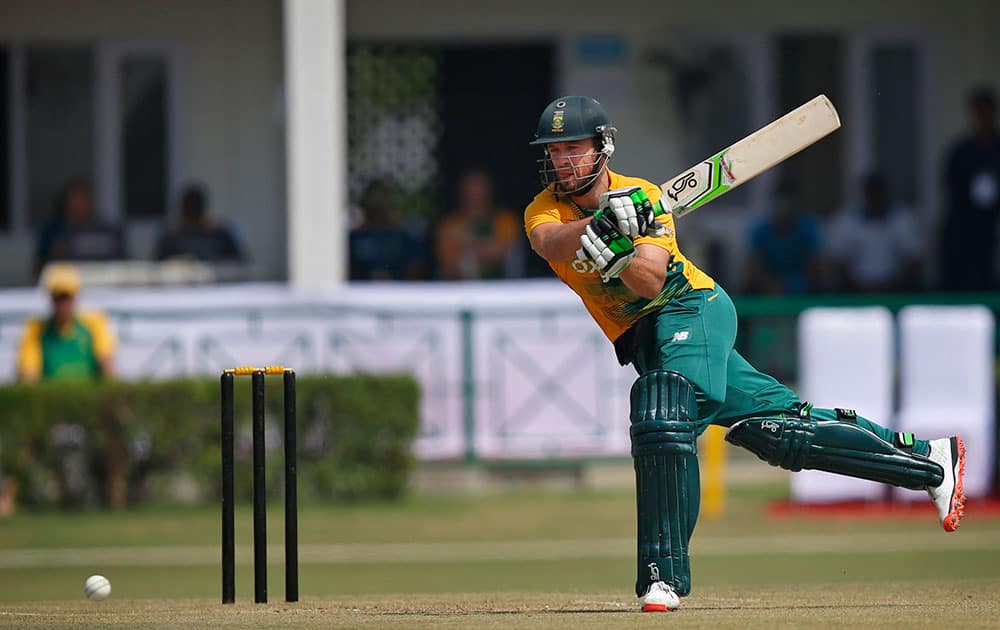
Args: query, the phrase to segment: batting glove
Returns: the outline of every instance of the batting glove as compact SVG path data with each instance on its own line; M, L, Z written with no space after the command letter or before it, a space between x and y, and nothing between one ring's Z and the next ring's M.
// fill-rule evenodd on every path
M599 208L614 217L619 232L633 240L641 236L662 236L665 232L665 226L658 222L655 217L655 207L641 187L633 186L608 191L602 194L599 199Z
M636 251L631 239L620 232L611 218L599 210L590 221L584 233L580 237L582 248L576 253L579 258L592 261L601 275L602 279L605 283L620 276L636 256Z

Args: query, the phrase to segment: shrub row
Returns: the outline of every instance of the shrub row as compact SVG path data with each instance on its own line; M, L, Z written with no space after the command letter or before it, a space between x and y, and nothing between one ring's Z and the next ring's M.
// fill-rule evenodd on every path
M0 387L0 462L4 479L16 487L21 506L116 507L139 503L217 500L220 492L220 408L218 379L158 382L56 383ZM360 500L394 498L404 491L413 465L412 444L418 429L418 387L409 376L299 376L297 381L299 492L303 500L318 499ZM279 495L283 486L283 418L281 379L269 377L267 388L267 466L269 495ZM235 390L236 428L236 493L242 499L249 499L251 492L250 378L237 378Z

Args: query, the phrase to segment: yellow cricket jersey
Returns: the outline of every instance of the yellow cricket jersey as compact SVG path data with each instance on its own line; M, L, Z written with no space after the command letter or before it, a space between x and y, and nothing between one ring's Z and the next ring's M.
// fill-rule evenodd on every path
M52 319L45 320L34 318L28 320L18 351L17 362L18 373L24 376L46 379L65 378L95 378L100 376L99 362L114 353L116 342L106 316L98 311L83 311L75 316L65 327L58 329Z
M657 218L668 229L662 237L641 237L635 240L636 245L647 243L666 249L672 257L664 287L656 298L650 300L633 293L619 278L604 283L594 265L588 261L575 260L549 263L559 278L578 294L588 311L612 343L641 317L660 308L671 299L695 289L715 289L715 283L713 279L693 265L679 250L675 237L673 215L666 214ZM525 209L525 229L528 236L538 226L545 223L567 223L590 216L565 197L558 196L549 190L542 190ZM661 189L656 185L643 179L623 176L608 170L610 180L609 189L640 186L654 204L660 199Z

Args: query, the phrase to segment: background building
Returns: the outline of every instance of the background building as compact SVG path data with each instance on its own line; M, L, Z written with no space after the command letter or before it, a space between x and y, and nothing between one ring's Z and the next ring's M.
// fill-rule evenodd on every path
M540 108L557 93L591 93L606 104L621 131L616 167L659 181L818 93L827 93L841 110L845 128L785 169L800 183L801 203L822 216L854 198L860 176L877 167L885 173L892 196L916 208L925 230L933 230L940 217L940 167L947 144L965 127L964 96L970 86L1000 82L995 64L1000 9L985 0L962 0L943 9L938 2L826 3L713 3L579 2L570 8L522 1L459 3L436 0L416 4L392 0L308 2L265 0L200 2L107 0L93 4L47 0L4 3L0 28L0 284L31 285L35 231L46 222L60 186L74 177L92 180L99 216L124 225L130 257L151 259L162 223L173 218L181 188L192 179L205 183L214 215L238 226L252 256L245 276L258 280L302 279L308 284L336 283L343 274L331 261L346 257L340 229L313 237L288 225L349 226L366 183L386 176L399 188L408 214L430 221L454 200L453 182L470 163L493 171L501 203L519 210L535 192L534 152L525 146ZM744 251L743 234L750 217L765 210L776 173L685 220L686 248L722 275L733 272ZM337 105L326 112L331 165L324 209L294 192L306 165L290 157L286 146L309 155L288 117L312 116L325 102ZM295 268L300 267L325 268L322 279ZM525 273L540 273L540 265L529 255ZM290 80L289 68L298 68L302 81Z

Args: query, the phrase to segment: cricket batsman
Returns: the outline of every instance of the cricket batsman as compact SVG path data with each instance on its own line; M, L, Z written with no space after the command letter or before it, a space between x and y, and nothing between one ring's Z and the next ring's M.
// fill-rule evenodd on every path
M611 342L622 365L631 364L639 375L630 392L631 449L636 475L638 547L636 591L643 612L674 610L691 588L688 546L698 517L700 490L696 438L711 424L727 427L726 441L746 448L770 464L790 470L817 469L913 489L927 489L946 532L956 531L964 509L963 483L965 448L960 436L924 441L909 433L894 432L845 408L816 408L770 376L756 370L734 348L738 321L733 303L722 287L688 260L678 248L672 215L653 212L662 192L655 183L610 171L616 131L600 102L585 96L565 96L552 101L541 114L532 144L541 147L544 155L538 162L543 189L525 209L525 228L532 247L577 295Z

